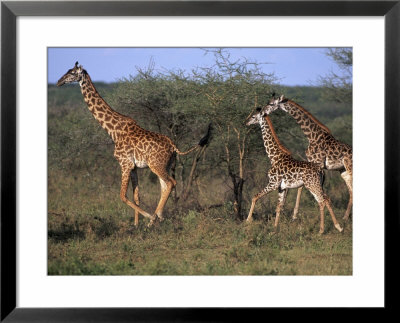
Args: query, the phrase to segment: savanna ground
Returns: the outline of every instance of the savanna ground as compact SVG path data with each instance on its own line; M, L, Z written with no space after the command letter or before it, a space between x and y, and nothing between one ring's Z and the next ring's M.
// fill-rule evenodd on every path
M60 204L49 212L48 271L49 275L352 275L352 234L351 223L345 226L344 233L338 233L328 217L326 221L326 233L320 236L318 232L319 226L318 206L311 200L301 207L299 221L290 222L290 210L295 198L295 192L289 193L286 211L281 218L280 231L273 235L273 221L268 221L266 214L273 215L272 202L264 201L263 207L259 207L257 219L250 224L232 219L232 205L228 202L223 206L201 210L181 210L170 202L167 204L166 219L152 227L147 228L147 220L140 218L139 226L134 228L132 211L120 202L117 187L111 192L91 186L88 180L85 184L91 188L84 189L84 195L81 190L83 182L65 183L65 187L60 188L59 198ZM344 209L334 209L339 217L344 213ZM159 187L155 183L152 188L157 191ZM271 205L269 212L265 204Z
M140 216L139 227L133 225L133 211L119 200L119 164L115 160L108 173L101 167L90 174L83 170L72 176L64 172L51 172L49 180L48 227L48 274L53 275L352 275L352 221L345 223L341 220L345 210L347 195L338 174L327 173L325 187L334 204L334 210L340 222L344 227L344 233L336 231L326 209L325 234L319 235L319 213L318 206L309 192L303 191L298 221L292 222L291 217L297 190L290 190L281 219L278 233L274 234L273 219L277 198L276 191L260 200L256 206L253 223L248 224L235 218L232 202L226 200L226 192L217 191L221 186L218 180L209 179L209 183L202 183L198 191L200 204L209 205L203 208L197 205L189 207L180 203L175 204L172 196L165 207L165 220L148 228L148 220ZM154 210L159 197L160 188L157 180L148 169L139 171L141 206L146 210ZM246 213L250 204L251 194L247 194ZM259 188L254 188L251 193L255 194ZM263 173L261 183L266 179Z
M174 175L178 183L164 210L165 220L148 228L146 219L140 217L138 228L133 225L133 211L119 199L121 170L113 155L113 143L88 110L77 85L58 88L49 84L48 93L48 275L352 275L352 219L343 224L343 217L349 196L345 184L338 173L326 172L324 188L331 200L337 217L345 231L340 234L334 227L326 209L325 216L325 234L319 235L319 208L312 195L303 189L298 221L292 222L291 218L297 190L290 190L281 218L279 233L273 234L273 221L278 195L275 191L257 202L253 224L245 222L253 195L266 186L269 161L265 153L259 127L244 127L244 121L254 106L255 98L261 105L268 101L272 92L282 93L300 103L331 129L336 138L350 144L352 140L352 103L328 101L325 87L284 87L275 85L273 75L263 75L251 64L239 62L225 66L225 76L208 70L190 77L172 73L162 75L140 70L139 75L113 84L94 83L100 94L117 111L134 118L141 126L170 136L180 149L184 150L196 143L204 134L211 120L214 126L212 140L200 155L192 154L176 159ZM303 159L307 143L297 124L285 113L277 111L271 117L278 136L295 158ZM148 213L155 210L160 194L160 186L157 178L147 169L138 170L141 205ZM225 62L217 57L217 65ZM132 200L132 188L127 196ZM188 187L188 198L183 197Z

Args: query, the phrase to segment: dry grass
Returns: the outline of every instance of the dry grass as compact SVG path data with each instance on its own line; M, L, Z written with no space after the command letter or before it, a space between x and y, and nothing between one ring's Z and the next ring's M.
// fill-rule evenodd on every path
M146 227L147 221L141 217L139 227L133 227L133 212L121 202L113 190L99 189L96 194L77 181L61 195L51 190L49 196L48 243L48 274L53 275L352 275L352 234L351 223L347 224L343 233L338 233L326 213L326 234L318 236L319 223L317 207L306 198L299 214L301 219L295 222L290 222L290 213L294 192L289 200L281 222L279 233L273 235L273 222L267 220L272 214L272 210L261 204L256 208L256 220L250 224L234 220L229 202L218 208L205 209L200 211L179 209L170 200L167 206L166 220L150 228ZM339 219L344 210L336 210ZM75 191L78 195L70 194Z

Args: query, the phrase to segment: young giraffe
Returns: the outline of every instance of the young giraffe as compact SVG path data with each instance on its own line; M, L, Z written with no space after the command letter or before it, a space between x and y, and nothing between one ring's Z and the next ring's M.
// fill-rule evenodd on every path
M167 173L172 159L175 154L185 155L193 151L197 148L207 144L209 138L203 137L197 145L185 152L181 152L175 145L170 138L164 135L146 130L137 125L136 121L113 110L99 94L94 86L88 73L76 62L74 67L59 79L56 86L61 86L67 83L79 82L82 94L87 105L94 117L107 132L111 137L115 144L114 156L118 161L121 167L122 174L120 194L121 200L135 210L135 226L137 226L139 213L150 219L149 227L157 217L162 220L163 209L166 203L171 191L176 184L176 180ZM161 196L154 215L151 215L139 207L139 196L138 181L136 169L149 167L152 172L158 176L161 186ZM128 200L126 195L130 178L132 180L134 203Z
M273 99L262 109L265 113L269 114L279 108L293 117L300 126L308 140L309 144L305 153L308 161L321 165L324 169L331 170L337 170L341 172L341 176L344 180L347 186L349 193L349 200L343 220L348 220L351 211L353 198L352 179L353 170L352 167L352 147L335 139L328 128L320 122L310 113L292 100L286 99L283 95L277 99ZM294 207L293 219L296 219L299 206L302 186L298 190L295 208Z
M339 232L343 231L334 214L329 198L324 192L322 187L324 176L323 170L317 164L293 159L290 152L280 142L275 132L270 119L268 115L259 108L249 118L246 124L249 125L259 123L261 127L262 135L266 152L271 162L271 167L268 171L268 175L269 181L267 186L259 193L253 197L252 202L247 221L252 221L252 216L256 201L263 196L274 190L278 190L279 194L278 203L276 210L276 216L274 226L276 231L278 226L281 208L283 207L287 194L288 188L296 188L304 186L310 191L318 203L320 210L320 234L324 233L324 211L326 206L330 212L334 225Z

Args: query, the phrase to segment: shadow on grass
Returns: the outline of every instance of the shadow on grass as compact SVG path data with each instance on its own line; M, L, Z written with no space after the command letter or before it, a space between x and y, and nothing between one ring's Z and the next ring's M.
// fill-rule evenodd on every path
M73 222L59 223L59 224L48 229L48 238L53 240L55 242L61 243L66 242L70 240L83 240L87 238L87 235L91 235L93 234L99 239L103 239L112 235L119 230L119 227L115 221L110 217L98 217L94 216L92 221L81 221L77 220Z
M57 242L65 242L71 239L84 239L85 237L85 233L78 228L76 228L76 226L72 224L62 224L59 229L49 229L48 232L48 237L54 241Z

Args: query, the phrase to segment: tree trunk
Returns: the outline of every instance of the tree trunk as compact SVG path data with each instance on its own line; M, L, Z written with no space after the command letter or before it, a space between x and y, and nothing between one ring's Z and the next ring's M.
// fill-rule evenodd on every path
M239 220L243 220L242 213L243 188L244 180L244 166L245 144L245 136L241 137L240 131L235 128L234 129L237 135L238 145L237 145L239 157L239 175L234 181L234 193L235 195L234 208L236 216Z
M182 199L185 201L187 198L189 194L193 181L195 171L197 167L198 162L201 156L204 152L206 148L206 146L203 146L202 148L197 151L192 163L192 165L185 189L182 195Z
M241 177L236 175L232 170L231 166L228 163L228 173L232 181L233 186L234 200L233 202L234 208L235 217L240 220L243 220L242 215L242 196L244 179Z
M234 207L235 217L240 220L243 220L242 213L242 206L243 194L242 196L243 189L243 185L244 181L243 178L237 177L233 174L233 178L231 175L231 177L234 187Z

